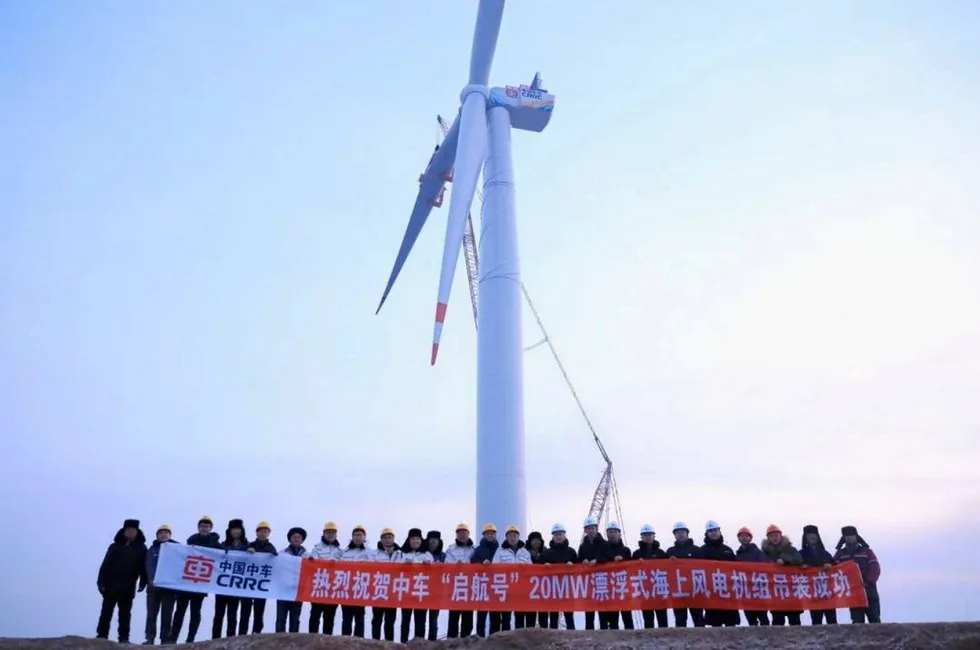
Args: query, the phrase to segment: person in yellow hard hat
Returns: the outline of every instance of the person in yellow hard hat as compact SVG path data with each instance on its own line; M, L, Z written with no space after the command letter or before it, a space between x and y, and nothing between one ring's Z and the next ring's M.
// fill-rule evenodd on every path
M391 607L372 607L371 630L372 638L378 640L384 639L393 642L395 638L395 622L397 615L397 608ZM392 563L402 562L402 550L396 545L394 530L386 527L381 530L374 561Z
M342 552L337 536L337 523L328 520L324 525L320 542L313 547L310 556L315 559L332 560L340 560ZM310 633L317 634L321 632L320 621L323 621L322 634L333 635L338 605L334 603L313 603L311 605L308 629Z
M446 564L469 563L474 553L474 546L469 527L466 523L459 523L456 528L454 542L446 549L445 560ZM449 610L447 638L470 637L473 631L473 611Z
M178 591L174 616L171 628L171 637L167 642L171 644L177 644L187 609L190 608L190 614L188 634L186 638L186 643L194 643L201 621L201 609L207 594ZM204 515L197 521L197 532L187 538L187 545L218 549L221 545L221 537L213 530L214 522L210 516Z
M172 530L168 524L163 524L158 527L154 540L147 551L146 560L146 573L147 577L146 602L147 612L145 626L145 638L144 645L154 645L156 637L158 617L160 621L160 630L161 642L166 643L172 635L172 622L176 597L174 590L156 587L154 583L155 575L160 553L163 545L177 542L172 539Z
M487 565L491 563L499 546L496 536L497 530L493 523L488 523L483 526L481 540L471 557L470 563ZM476 616L476 632L478 637L486 637L500 631L501 627L501 614L497 612L477 611Z
M493 560L493 564L515 564L531 564L532 560L524 542L520 538L520 530L516 525L511 525L506 529L504 542L497 548ZM525 627L527 618L530 613L526 612L513 612L514 628L520 629ZM501 613L501 631L511 630L511 613Z
M241 598L241 619L239 629L239 635L248 634L249 613L254 612L251 634L261 634L264 628L264 616L267 600L262 598ZM246 546L249 553L263 553L275 556L278 552L274 544L270 541L271 525L265 521L260 521L256 528L256 539Z
M366 542L366 528L362 525L358 525L353 528L350 543L342 550L341 561L355 562L376 561L377 557L375 550L369 547ZM365 637L365 606L342 605L342 636L350 636Z

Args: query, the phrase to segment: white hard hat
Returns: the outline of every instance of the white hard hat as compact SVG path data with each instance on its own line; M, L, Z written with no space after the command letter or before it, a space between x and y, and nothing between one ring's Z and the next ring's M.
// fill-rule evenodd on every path
M644 524L640 530L640 535L649 534L655 534L653 526L649 524Z
M551 528L551 533L553 534L561 532L562 533L566 532L565 526L559 523L555 523Z
M621 527L618 523L614 521L610 521L606 527L606 531L611 530L621 531Z
M598 522L596 518L594 517L587 517L584 522L583 527L596 526L598 526Z
M705 525L705 530L706 532L717 529L721 528L717 521L712 520L708 520Z
M685 530L689 532L688 526L682 521L678 521L673 525L672 532L676 532L680 530Z

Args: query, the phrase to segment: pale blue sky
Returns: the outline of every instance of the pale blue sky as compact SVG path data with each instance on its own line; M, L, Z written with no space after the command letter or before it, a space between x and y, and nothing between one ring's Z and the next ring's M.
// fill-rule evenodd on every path
M164 520L186 538L200 514L271 520L278 533L297 523L313 531L328 517L346 526L449 528L473 517L475 340L462 271L456 282L438 366L427 365L446 208L431 219L381 316L373 315L436 134L435 113L453 114L466 73L475 9L473 1L252 2L0 0L0 398L2 405L0 518L19 540L0 565L0 584L15 585L0 612L0 635L95 634L97 562L123 517L140 516L149 532ZM980 617L980 571L936 535L964 538L980 509L980 421L975 394L980 362L980 40L980 7L974 2L602 2L531 0L508 4L491 80L497 85L527 83L537 69L558 103L547 132L514 136L524 278L615 461L628 528L652 522L666 540L671 521L718 519L727 530L778 522L796 538L803 523L820 523L829 542L841 524L858 524L883 559L883 613L888 621ZM602 465L547 353L538 348L526 360L530 514L534 527L581 521Z

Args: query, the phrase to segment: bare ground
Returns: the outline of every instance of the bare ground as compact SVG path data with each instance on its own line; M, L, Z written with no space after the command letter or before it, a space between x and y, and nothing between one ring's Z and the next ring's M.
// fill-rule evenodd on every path
M433 642L414 641L408 645L416 649L527 650L749 650L757 648L779 650L865 650L878 649L901 650L980 650L980 622L963 623L893 624L855 626L851 625L809 627L698 629L673 629L650 631L618 631L612 632L525 630L502 633L486 640L474 638ZM194 644L201 650L367 650L388 647L385 642L304 634L278 635L267 634L217 640ZM75 637L27 639L0 638L0 650L110 650L111 642Z

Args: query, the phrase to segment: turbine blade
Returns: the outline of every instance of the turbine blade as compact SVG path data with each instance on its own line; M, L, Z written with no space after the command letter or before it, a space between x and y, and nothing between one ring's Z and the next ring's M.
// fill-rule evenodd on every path
M450 200L449 211L440 277L435 318L431 364L435 364L455 272L461 250L466 222L476 189L478 178L484 162L487 140L486 97L474 91L467 96L461 109L459 120L459 137L455 160L454 187Z
M431 161L422 181L415 203L391 272L376 312L379 313L387 298L433 208L433 202L445 186L445 178L454 165L458 139L458 118L453 124Z
M475 28L471 54L469 83L487 86L489 82L489 76L497 42L505 4L505 0L480 0Z

